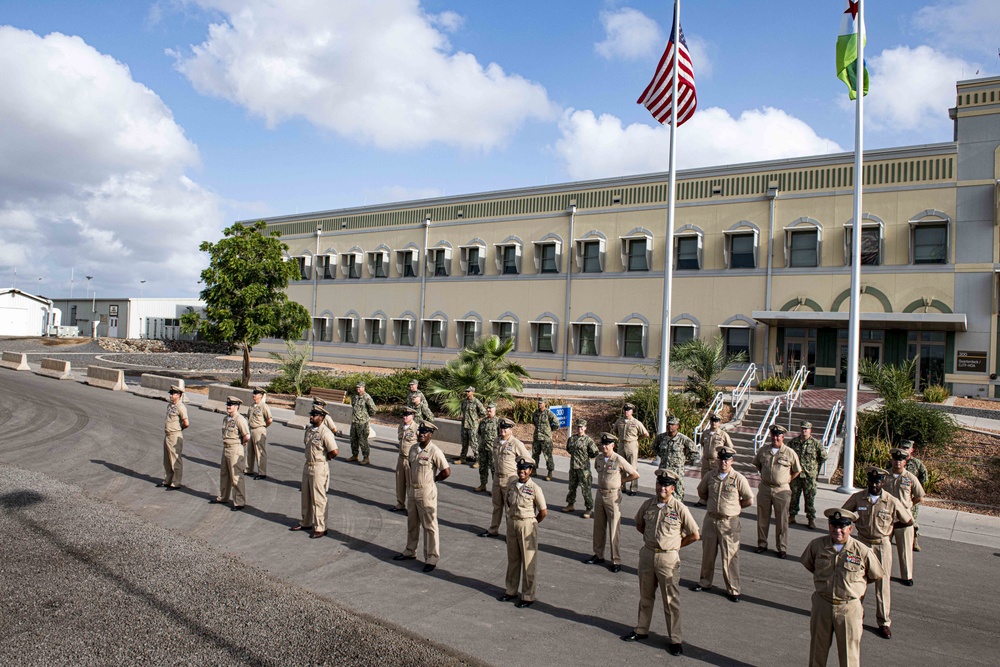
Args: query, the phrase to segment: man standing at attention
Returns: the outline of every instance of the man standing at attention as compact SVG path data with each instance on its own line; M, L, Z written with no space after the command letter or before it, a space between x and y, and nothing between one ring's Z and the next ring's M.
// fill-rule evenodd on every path
M332 434L336 435L338 434L338 430L331 416L327 413L323 423L329 429ZM313 397L313 408L317 407L324 408L324 413L325 411L326 401L318 397Z
M585 504L585 512L582 517L589 519L594 508L594 503L591 491L592 480L591 469L591 460L600 453L596 443L586 434L587 420L578 418L575 422L576 433L567 440L566 450L570 457L570 463L568 493L565 506L561 511L565 513L573 512L577 488L579 488Z
M183 465L182 461L183 441L183 430L189 427L189 422L186 407L182 402L183 390L177 386L170 386L168 393L168 402L166 413L163 460L164 468L164 479L157 486L171 490L179 488L182 483Z
M775 519L775 542L778 558L784 559L787 554L788 512L791 496L790 482L801 474L802 469L798 457L793 450L784 444L785 428L777 424L770 426L771 447L764 446L759 449L754 459L753 464L760 474L761 482L758 490L757 501L758 524L756 553L763 553L766 549L772 511Z
M699 583L691 587L693 591L709 590L712 586L717 555L721 550L723 576L729 600L737 603L740 599L741 585L738 560L741 528L740 512L753 503L753 492L746 477L731 468L736 451L732 448L720 447L716 455L717 471L704 474L698 487L698 496L702 503L708 506L701 533L703 545L702 563Z
M252 393L253 403L248 410L247 417L250 429L250 443L248 449L246 474L254 476L254 479L266 479L267 471L266 439L267 429L273 421L270 410L265 401L265 393L263 389L255 387Z
M700 439L702 448L701 471L703 479L709 473L717 470L717 453L720 448L734 448L729 434L721 429L721 417L717 414L712 414L709 419L709 428L703 432Z
M926 487L928 480L928 472L926 467L921 460L913 457L914 445L914 441L910 440L903 440L900 444L900 448L906 452L908 457L905 468L909 472L916 476L922 487ZM919 509L919 505L915 505L912 512L914 521L913 551L920 552L920 548L918 539L919 531L919 527L917 520Z
M879 634L886 639L891 639L890 596L890 581L892 569L892 553L890 538L894 530L912 526L912 516L900 500L883 490L883 485L888 474L886 470L870 466L867 472L867 488L860 491L849 497L842 508L856 513L858 517L855 521L859 539L871 548L885 575L875 582L876 596L876 619L879 626Z
M405 550L393 558L398 561L414 559L421 529L424 534L424 565L423 572L428 573L434 570L439 559L439 535L437 513L437 483L449 478L451 471L445 456L439 447L430 440L437 428L433 423L422 423L417 429L417 444L408 451L409 470L407 528L407 541Z
M621 569L620 538L620 507L622 486L639 478L638 472L622 455L613 452L617 439L613 434L603 433L601 437L600 452L594 463L597 474L597 496L593 540L593 555L583 562L587 564L602 564L606 561L603 556L606 541L610 540L611 572L618 573Z
M794 524L799 508L799 496L802 495L809 528L815 530L815 500L819 468L826 461L827 455L825 449L820 441L812 437L812 423L804 420L800 425L801 430L799 435L790 441L789 446L798 456L803 473L791 481L791 496L789 514L789 523Z
M226 403L227 413L223 420L222 434L223 440L223 454L220 466L220 494L211 503L228 503L231 493L233 497L232 511L241 511L246 504L243 472L245 465L245 445L249 442L250 436L248 422L239 412L242 401L238 397L228 396Z
M852 523L859 517L851 511L829 507L824 513L828 520L830 535L814 539L807 547L801 557L802 565L813 574L815 591L812 596L812 607L810 617L810 667L825 667L834 635L838 646L839 664L843 667L860 667L860 643L863 631L863 609L862 600L868 585L881 579L883 571L878 559L870 548L851 537Z
M537 402L537 410L533 413L532 420L534 427L532 454L534 460L540 463L543 453L546 459L547 471L546 480L551 481L554 468L552 449L552 429L558 430L559 426L558 420L555 414L547 408L547 401L540 397Z
M521 441L513 436L512 431L514 425L513 421L503 418L498 421L499 435L492 452L493 464L492 510L491 524L487 531L479 533L479 537L499 537L499 526L503 515L506 492L511 483L517 480L517 460L522 459L530 460L530 453Z
M356 384L356 393L351 396L352 420L350 431L350 439L352 456L347 460L353 462L358 461L360 465L370 465L369 433L370 427L370 419L377 411L374 401L365 391L365 382L361 381ZM359 451L362 458L359 462Z
M916 476L905 468L909 454L904 449L894 448L891 452L891 473L884 485L885 490L901 501L905 508L915 517L917 508L925 494L923 488ZM894 538L896 543L897 553L900 563L900 576L903 584L907 586L913 586L913 555L914 525L894 529Z
M304 439L305 462L303 470L301 486L301 519L299 523L291 527L291 531L311 530L310 538L320 538L327 534L326 524L328 515L327 492L329 485L329 461L338 455L339 451L333 434L325 425L326 411L321 407L315 405L309 413L310 424L305 428Z
M547 508L542 490L530 479L534 464L530 459L520 459L517 463L517 481L510 484L507 489L505 499L507 510L507 569L505 594L499 597L499 601L509 601L515 597L520 585L522 598L515 606L519 608L529 607L535 601L538 540L538 525L547 515Z
M493 468L492 458L492 452L497 440L499 433L498 419L496 415L496 406L495 402L489 402L486 407L487 411L486 417L480 421L477 429L478 455L477 464L479 468L480 486L475 489L476 492L484 492L489 479L491 469Z
M679 549L700 540L697 525L687 507L672 494L678 479L667 469L658 469L656 473L656 497L644 501L635 517L636 527L643 536L643 545L640 551L638 569L640 596L637 624L632 632L621 637L626 642L648 639L657 588L661 594L668 638L668 652L672 655L683 654L679 592L680 567Z
M661 467L671 471L676 481L676 487L672 494L678 501L683 502L684 494L683 480L685 475L685 465L693 465L697 459L697 448L691 439L679 432L680 420L675 416L670 416L667 420L667 431L657 435L653 445L654 451L659 458Z
M418 388L418 380L414 378L409 381L409 390L407 396L406 405L414 408L417 397L422 403L426 404L427 402L426 396Z
M643 437L649 437L650 434L642 422L634 417L635 406L627 402L623 407L623 413L613 426L613 432L620 444L620 452L632 467L636 467L638 455L638 438ZM632 496L636 495L638 485L634 481L625 485L625 492Z
M486 410L483 405L475 396L475 388L470 386L465 389L465 397L461 403L461 448L459 456L455 460L456 464L466 464L466 452L469 451L469 460L475 462L476 451L478 447L477 442L477 431L479 422L486 414Z
M408 455L411 448L418 441L417 426L414 420L415 414L411 407L404 407L402 411L402 422L399 426L397 432L399 454L395 471L396 493L396 504L391 511L400 511L406 509L407 490L410 483Z

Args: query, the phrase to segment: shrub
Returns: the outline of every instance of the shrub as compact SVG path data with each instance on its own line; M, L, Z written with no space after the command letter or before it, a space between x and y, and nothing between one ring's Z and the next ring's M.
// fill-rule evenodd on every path
M958 430L957 424L947 413L913 401L904 400L887 403L874 410L861 412L858 416L858 439L879 437L888 440L894 446L903 440L913 440L917 450L925 450L931 453L937 453L952 442Z
M887 439L876 435L856 438L855 446L854 485L859 488L867 488L867 467L872 465L882 468L889 469L890 450L894 445Z
M608 418L612 423L621 416L621 406L625 403L631 403L636 406L634 417L640 420L651 434L651 438L640 438L639 443L639 457L644 458L653 458L652 443L658 430L659 383L649 382L638 386L632 391L625 394L622 402ZM672 392L668 394L668 408L669 414L677 416L680 421L680 431L690 436L700 421L702 416L696 408L690 395Z
M498 413L518 424L531 423L532 417L537 408L537 400L521 398L517 398L499 410L498 408Z
M786 392L791 384L791 378L782 374L774 374L759 380L757 388L759 391L778 392Z
M923 397L926 402L931 403L941 403L951 395L947 388L941 385L928 385L923 392Z
M936 468L928 466L927 469L927 478L926 482L923 486L926 493L932 494L937 492L944 477Z

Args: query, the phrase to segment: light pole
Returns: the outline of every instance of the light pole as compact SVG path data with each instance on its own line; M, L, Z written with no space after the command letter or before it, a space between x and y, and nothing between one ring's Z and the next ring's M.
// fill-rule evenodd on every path
M87 283L87 289L89 295L91 287L91 282L94 276L90 275L86 275ZM92 313L96 311L96 292L92 302Z
M144 280L140 280L140 298L144 297L143 296L143 294L144 284L148 281Z

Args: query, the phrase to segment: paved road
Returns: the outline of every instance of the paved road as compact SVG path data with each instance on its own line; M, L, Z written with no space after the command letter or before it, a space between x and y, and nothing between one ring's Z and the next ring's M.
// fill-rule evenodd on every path
M46 475L45 483L72 485L95 507L106 506L107 517L126 513L151 525L151 534L175 535L178 542L223 554L269 574L243 583L242 607L229 597L234 613L250 616L278 581L287 593L335 603L406 630L416 636L493 665L575 665L668 660L676 664L751 665L805 663L808 646L809 576L797 561L752 554L754 519L745 514L741 560L745 601L735 606L719 594L682 592L686 655L680 659L665 654L662 615L656 613L649 644L627 645L617 639L635 623L637 599L635 568L640 539L629 518L622 535L626 566L619 575L579 562L590 554L591 522L554 511L541 527L539 603L524 611L493 599L502 592L505 557L504 542L475 537L488 520L489 497L470 492L478 483L477 471L460 466L440 490L442 560L433 575L421 574L418 563L390 560L403 546L406 518L390 512L395 455L389 442L378 441L372 452L373 466L362 468L337 459L332 466L331 535L314 541L286 530L298 517L302 432L272 426L269 449L271 480L248 482L248 511L237 514L206 502L217 492L221 416L195 409L187 436L184 492L169 493L154 487L161 474L162 402L21 373L0 371L0 463ZM996 548L927 537L916 565L917 587L893 586L893 640L885 641L868 631L862 647L865 664L995 664L995 581L999 555ZM145 575L121 556L134 550L135 531L101 530L103 549L70 540L70 522L57 521L52 528L51 549L82 549L89 566L105 568L118 596L135 598L147 595L135 585ZM41 558L1 560L4 586L15 577L34 591L59 574ZM98 615L74 620L111 647L143 637L124 637ZM263 639L256 648L261 658L291 664L318 661L313 653L290 658ZM694 545L683 552L682 585L690 585L697 576L700 549ZM30 485L6 474L0 477L0 500L23 497ZM554 482L540 482L553 509L563 505L566 478L561 473ZM22 500L0 502L5 526L24 525ZM172 604L179 613L201 605L196 591L173 593ZM790 552L799 553L817 532L792 530ZM175 581L211 579L191 567L178 564ZM39 622L39 641L60 641L55 624ZM625 515L631 518L643 498L625 498ZM198 629L219 630L197 614L190 615ZM414 653L413 664L438 664L436 658ZM340 664L377 664L369 654ZM57 500L63 493L43 490L35 492ZM42 538L24 538L25 550ZM456 658L441 652L440 665ZM15 615L35 618L27 607ZM867 618L874 620L872 595ZM101 527L99 513L88 519ZM12 630L0 620L3 636ZM178 662L198 660L178 655Z

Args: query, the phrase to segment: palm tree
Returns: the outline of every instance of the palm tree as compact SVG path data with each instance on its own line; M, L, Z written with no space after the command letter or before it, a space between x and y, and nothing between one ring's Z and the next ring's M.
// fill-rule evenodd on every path
M307 364L312 352L312 345L308 343L300 350L292 340L286 340L287 355L269 351L270 356L279 362L279 366L282 378L286 380L294 388L296 396L302 396L302 384L307 368Z
M476 387L477 396L484 402L505 398L511 389L519 391L523 388L520 377L530 377L524 367L507 359L506 355L514 349L514 339L501 340L497 335L480 337L471 345L461 350L457 358L447 362L439 377L430 380L427 389L429 395L435 396L453 416L460 414L460 408L466 386Z
M867 359L862 359L859 366L859 374L863 381L868 385L886 402L897 402L911 398L914 393L914 381L916 370L916 359L914 358L898 365L884 364Z
M745 363L749 360L746 352L728 353L723 336L717 336L713 342L695 338L675 346L671 350L671 365L680 370L689 372L686 389L694 394L700 407L705 407L713 400L718 390L714 383L729 365L740 363Z

